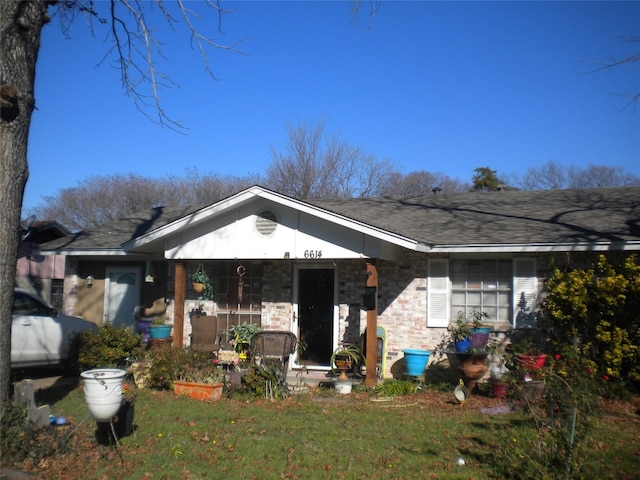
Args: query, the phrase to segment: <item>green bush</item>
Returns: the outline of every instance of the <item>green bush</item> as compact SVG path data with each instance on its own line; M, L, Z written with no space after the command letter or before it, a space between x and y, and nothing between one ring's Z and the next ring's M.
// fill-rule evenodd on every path
M108 322L96 332L82 332L73 339L71 350L77 353L78 367L80 371L96 368L126 368L130 361L142 352L142 335L134 333L131 328L123 326L116 327Z
M604 256L600 256L598 262L587 270L579 269L562 271L554 267L546 284L548 295L543 305L544 314L549 323L549 333L557 352L566 356L568 346L575 350L575 354L592 361L599 374L617 388L626 383L626 387L636 391L640 390L640 268L633 254L615 269Z

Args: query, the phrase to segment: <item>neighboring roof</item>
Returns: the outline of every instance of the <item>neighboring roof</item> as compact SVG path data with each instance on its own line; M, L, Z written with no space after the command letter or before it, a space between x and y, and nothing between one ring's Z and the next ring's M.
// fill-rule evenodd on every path
M34 216L21 223L22 235L22 239L34 243L44 243L51 240L69 235L72 232L58 222L49 220L41 221L34 221L35 216Z
M267 196L274 201L378 237L405 247L410 244L417 250L434 252L455 251L501 251L631 249L640 249L640 187L628 187L566 190L477 192L454 194L442 194L397 198L386 197L312 200L302 202L260 187L255 186L209 206L163 207L122 219L99 228L42 245L41 251L81 254L111 252L123 254L122 245L139 246L145 241L152 242L236 207L240 203L258 196Z

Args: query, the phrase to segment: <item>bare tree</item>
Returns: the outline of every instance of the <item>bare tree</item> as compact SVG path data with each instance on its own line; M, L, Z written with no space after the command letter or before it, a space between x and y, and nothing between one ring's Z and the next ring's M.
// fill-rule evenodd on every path
M557 162L550 161L538 167L529 167L522 177L513 179L513 185L524 190L544 190L568 188L585 188L606 187L640 185L640 177L625 171L622 167L598 165L590 165L586 167L571 166L567 167Z
M270 148L273 161L267 170L267 185L275 190L299 199L326 197L350 197L374 194L381 180L392 169L388 161L380 161L363 151L361 147L352 145L341 138L339 132L328 136L325 132L326 119L322 119L315 123L300 121L295 125L287 124L288 144L284 150L280 150L272 144Z
M469 191L470 185L449 177L443 173L438 172L434 173L422 170L411 172L405 175L397 172L390 175L385 183L385 187L379 192L383 195L394 196L411 196L428 194L441 192L446 193L459 193Z
M591 72L592 73L610 70L616 68L630 65L640 61L640 52L634 52L636 53L629 54L619 57L613 56L606 59L602 65ZM634 111L640 99L640 92L633 92L621 93L622 96L626 96L629 100L625 108L632 106ZM633 43L637 43L640 42L640 36L632 35L618 37L622 40Z
M181 123L171 119L162 107L160 91L172 85L168 76L155 68L156 60L162 57L161 42L147 22L148 12L155 7L172 28L178 23L186 27L192 45L199 50L210 74L207 52L209 48L235 49L235 44L229 46L221 45L199 31L196 13L189 8L193 5L205 6L215 15L217 27L224 12L217 1L208 0L188 5L181 0L171 7L162 0L143 2L135 0L112 0L108 2L93 2L89 0L55 0L41 1L3 0L0 4L0 203L0 319L0 402L4 404L10 397L10 359L11 313L21 209L24 190L28 175L27 148L31 117L35 104L34 88L36 65L42 28L50 21L49 8L59 16L64 28L80 14L97 21L97 27L107 29L112 48L104 58L110 60L112 52L120 69L123 86L138 108L156 123L178 130L183 127Z
M568 188L591 188L619 186L640 185L640 178L632 174L626 172L620 167L616 167L600 165L601 166L589 164L586 168L572 167L568 167Z
M118 218L159 206L198 205L212 203L261 181L259 176L237 177L200 174L197 170L190 170L185 177L170 176L162 179L156 179L133 174L125 175L93 176L80 182L77 187L61 189L57 195L46 197L45 204L31 211L37 218L54 219L73 231L78 231L98 226Z

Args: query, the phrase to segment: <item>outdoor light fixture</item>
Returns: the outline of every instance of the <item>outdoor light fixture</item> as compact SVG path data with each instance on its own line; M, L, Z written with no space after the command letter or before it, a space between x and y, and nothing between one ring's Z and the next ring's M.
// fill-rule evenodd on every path
M94 278L90 275L86 277L86 284L87 288L91 288L92 287L94 282Z
M145 283L155 283L155 276L152 262L151 261L147 261L145 267Z

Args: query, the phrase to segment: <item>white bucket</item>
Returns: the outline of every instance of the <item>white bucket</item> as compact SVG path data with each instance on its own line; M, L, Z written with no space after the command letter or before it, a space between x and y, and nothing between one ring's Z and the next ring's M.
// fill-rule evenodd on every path
M90 413L96 421L109 421L117 414L122 402L122 388L126 371L119 369L95 369L82 372L81 375L84 381L84 387L85 401Z

